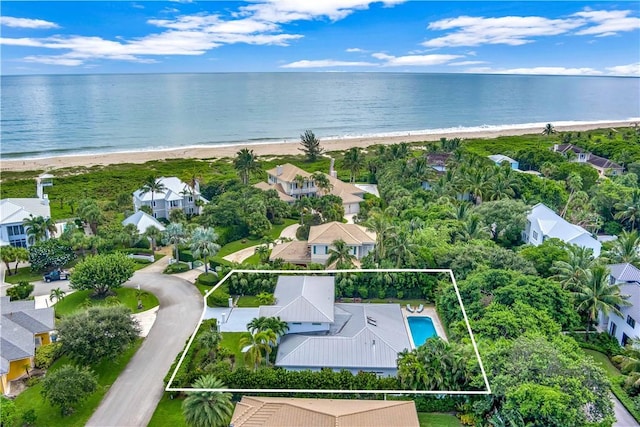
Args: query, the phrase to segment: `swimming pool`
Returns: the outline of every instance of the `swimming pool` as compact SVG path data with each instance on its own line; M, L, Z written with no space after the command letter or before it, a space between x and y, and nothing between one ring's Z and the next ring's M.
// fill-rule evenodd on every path
M408 316L407 319L414 344L416 348L420 346L425 343L427 339L438 335L437 334L431 318L426 316Z

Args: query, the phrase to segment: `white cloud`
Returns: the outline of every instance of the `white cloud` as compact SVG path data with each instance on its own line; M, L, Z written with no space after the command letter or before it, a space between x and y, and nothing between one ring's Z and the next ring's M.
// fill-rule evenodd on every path
M363 53L368 51L358 48L347 48L345 51L349 53Z
M504 74L544 75L600 75L604 74L603 72L589 67L582 68L549 67L539 66L541 67L520 68L504 69L493 69L489 67L478 67L465 70L468 73Z
M369 66L375 66L378 64L368 62L341 61L326 59L328 60L302 60L282 65L281 68L315 68L338 67L346 67Z
M20 18L5 16L0 16L0 25L16 28L41 29L51 29L60 28L58 24L52 22L39 19L34 19Z
M397 57L382 53L375 53L371 55L375 58L383 61L382 66L389 66L393 67L398 66L429 66L443 64L464 56L458 55L432 54L426 55L409 55Z
M82 65L84 60L78 59L67 58L60 56L56 57L46 56L28 56L22 59L26 62L40 63L50 65L76 66Z
M618 76L635 76L640 77L640 62L632 63L632 64L609 67L605 68L610 74Z
M475 61L469 60L471 61L466 61L452 62L446 65L453 66L464 66L475 65L484 64L488 62L486 61Z
M586 10L574 14L575 17L586 19L588 23L593 25L578 31L576 35L595 35L601 37L616 35L620 32L626 32L640 29L640 18L628 16L633 12L631 10L601 11Z
M427 28L431 30L455 30L451 34L424 41L422 45L428 47L478 46L488 44L503 44L515 46L532 42L534 37L560 35L580 26L580 21L575 19L551 19L533 16L528 17L512 16L493 18L461 16L456 18L441 20L430 23Z

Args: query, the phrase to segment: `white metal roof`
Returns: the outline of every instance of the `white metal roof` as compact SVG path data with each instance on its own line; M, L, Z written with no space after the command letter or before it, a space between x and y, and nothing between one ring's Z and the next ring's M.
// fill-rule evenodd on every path
M165 231L165 227L157 220L150 215L140 210L122 221L122 225L135 224L140 234L142 234L146 231L149 226L154 226L161 231Z
M45 218L51 218L49 203L47 199L31 198L8 198L0 200L0 224L4 224L21 223L31 215L35 217L41 216Z
M279 276L274 294L276 305L268 306L260 306L259 316L274 317L278 316L282 320L286 322L327 322L331 323L335 320L333 306L335 297L334 276Z

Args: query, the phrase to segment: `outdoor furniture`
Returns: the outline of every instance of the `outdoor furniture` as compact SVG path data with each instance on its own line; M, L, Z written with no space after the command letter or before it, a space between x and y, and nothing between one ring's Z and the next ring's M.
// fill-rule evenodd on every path
M412 314L414 311L414 310L411 306L410 304L406 304L406 307L407 311L411 312Z
M417 313L421 313L424 309L424 308L423 304L420 304L417 309L416 311Z

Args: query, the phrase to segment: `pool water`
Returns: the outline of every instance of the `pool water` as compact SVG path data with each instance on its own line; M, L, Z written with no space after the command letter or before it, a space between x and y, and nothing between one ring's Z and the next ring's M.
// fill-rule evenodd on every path
M408 316L407 319L413 340L416 348L420 346L425 343L427 339L438 335L437 334L432 320L430 317L422 316Z

